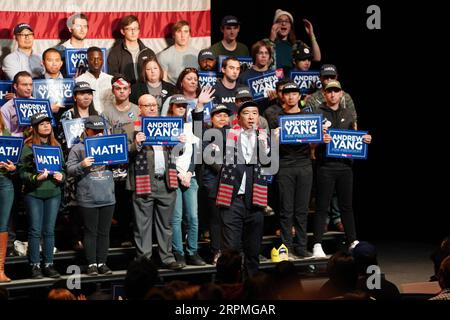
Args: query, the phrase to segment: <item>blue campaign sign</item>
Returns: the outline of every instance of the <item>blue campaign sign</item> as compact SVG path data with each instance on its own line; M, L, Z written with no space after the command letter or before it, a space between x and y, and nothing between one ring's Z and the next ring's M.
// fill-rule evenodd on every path
M62 162L63 160L61 147L59 146L35 145L32 145L33 152L36 166L38 172L43 172L45 168L50 172L48 173L61 172L62 170Z
M49 99L51 104L59 103L61 106L65 106L73 104L73 96L72 92L74 84L74 79L42 79L38 80L33 80L33 97L40 99Z
M253 64L253 62L252 57L248 56L236 56L236 57L240 63L242 69L244 64L245 65L245 69L250 69ZM230 56L223 55L219 55L218 57L218 61L217 66L218 73L221 73L222 71L222 65L224 60Z
M205 87L206 86L211 86L211 87L215 85L217 81L217 76L216 72L212 71L199 71L198 74L198 81L201 88Z
M322 114L303 114L301 115L291 115L279 116L279 125L281 129L280 134L280 143L283 144L311 143L312 142L322 142Z
M51 109L49 100L45 99L21 99L13 98L14 104L16 109L16 113L18 117L18 121L19 125L24 126L31 126L31 118L34 114L42 112L47 114L52 120L52 125L56 127L56 123L53 117L52 111Z
M62 124L66 141L67 147L71 148L74 143L84 130L84 124L86 120L86 118L75 118L77 119L66 120L62 120Z
M203 121L207 123L210 123L211 119L210 112L213 107L213 103L211 102L207 102L209 103L204 104L203 109ZM192 111L195 109L197 102L196 100L188 100L187 113L187 117L186 115L187 122L192 122Z
M248 79L247 82L252 94L254 100L257 101L268 97L268 90L276 90L276 84L279 80L277 75L275 71L269 72L260 76Z
M12 92L12 81L8 80L0 80L0 107L4 105L7 101L5 98L6 94Z
M126 134L116 134L114 135L100 136L88 137L84 139L85 147L85 151L86 157L94 157L94 165L107 165L128 163L128 143Z
M68 76L75 76L78 67L86 67L86 69L88 65L87 56L87 49L65 49L65 57L66 71ZM101 48L103 55L103 61L104 61L102 69L103 72L107 73L106 60L107 62L106 52L106 48Z
M320 80L320 71L315 71L310 70L310 71L290 71L290 77L298 86L302 94L310 94L317 90L322 88L322 84Z
M179 142L179 138L178 138L183 131L183 126L184 126L182 117L144 117L141 119L142 125L142 132L145 134L146 138L144 145L177 145Z
M4 136L0 136L0 162L5 162L9 160L16 164L19 162L23 146L24 139L21 137Z
M363 135L368 133L365 131L345 130L331 129L330 128L329 133L331 135L332 141L327 145L326 154L327 157L342 158L367 159L368 145L363 142Z

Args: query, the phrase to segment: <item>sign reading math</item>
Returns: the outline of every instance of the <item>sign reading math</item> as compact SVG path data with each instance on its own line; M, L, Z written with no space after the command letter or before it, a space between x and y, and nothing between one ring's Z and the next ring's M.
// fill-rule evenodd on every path
M144 141L144 145L177 145L179 142L179 137L183 130L183 119L180 117L142 117L142 132L146 135L146 140Z
M198 74L198 81L201 88L208 86L212 87L216 84L217 80L217 76L216 72L210 71L199 71Z
M46 113L52 120L52 125L54 126L56 125L51 109L49 100L43 99L18 99L14 98L14 105L16 109L16 113L18 117L18 121L19 125L23 126L27 126L31 125L31 118L34 114L39 113Z
M32 145L33 152L36 166L38 172L43 172L45 168L51 174L55 172L62 172L62 154L60 146L35 145Z
M280 134L280 140L281 144L295 144L299 143L322 142L322 114L306 114L304 115L288 115L279 117L279 124L281 129Z
M7 162L8 160L16 164L19 162L23 145L23 138L21 137L4 136L0 136L0 162Z
M0 107L4 105L7 101L6 98L6 94L12 92L12 81L8 80L0 80Z
M331 129L330 128L329 133L332 139L330 143L327 145L326 154L327 157L342 158L367 159L367 150L368 152L367 144L363 142L363 136L368 133L365 131L343 130Z
M49 99L52 104L58 103L62 106L73 104L73 97L72 92L74 84L74 79L42 79L40 80L33 80L33 97L40 99Z
M77 119L66 120L62 120L62 124L66 141L67 147L70 148L80 136L84 130L84 124L86 120L86 118L75 118Z
M117 135L97 136L92 137L88 137L84 140L85 146L85 151L86 157L94 157L94 165L107 165L128 163L128 149L127 134L115 134Z
M66 71L68 76L71 77L75 76L78 68L82 68L87 69L88 65L87 54L87 49L65 49L65 57ZM102 69L103 72L107 73L106 65L107 60L106 55L106 48L101 48L103 55L103 61L104 61Z
M300 90L301 94L311 94L317 90L322 88L322 84L320 80L320 71L290 71L290 77L298 86Z
M279 80L277 75L275 71L273 71L260 76L248 79L247 81L253 97L255 101L261 100L268 97L268 90L276 90L276 84Z
M213 102L209 102L203 105L203 120L204 122L209 124L211 123L211 119L210 112L213 107ZM197 102L194 100L190 100L188 101L187 110L187 117L186 115L187 122L193 122L192 113L196 106Z

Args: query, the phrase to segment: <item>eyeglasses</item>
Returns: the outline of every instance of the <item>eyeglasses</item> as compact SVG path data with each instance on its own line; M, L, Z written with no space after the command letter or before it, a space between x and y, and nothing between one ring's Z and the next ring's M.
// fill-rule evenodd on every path
M155 103L151 104L139 104L139 107L149 108L153 107L157 107L158 105Z
M285 24L290 24L291 22L291 21L287 19L288 20L277 20L276 22L280 24L287 23Z
M27 33L25 34L19 33L17 34L16 35L16 36L26 38L33 37L34 35L34 33Z

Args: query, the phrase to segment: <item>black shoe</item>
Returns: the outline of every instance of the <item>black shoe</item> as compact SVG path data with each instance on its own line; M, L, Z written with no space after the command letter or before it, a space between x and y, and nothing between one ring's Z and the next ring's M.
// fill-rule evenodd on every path
M182 267L185 267L186 266L186 262L184 257L183 255L176 252L173 253L175 258L176 262L182 265Z
M185 267L186 266L176 261L174 261L167 264L164 264L163 267L171 270L179 270Z
M98 273L103 275L107 275L112 274L112 272L109 267L106 264L102 264L101 266L96 269L98 269Z
M42 272L45 277L54 278L60 278L61 276L58 271L56 271L53 264L51 264L43 268Z
M312 256L314 255L310 252L306 250L298 250L297 249L296 254L300 259L305 259L314 257Z
M198 255L198 253L193 254L195 255L186 255L186 263L189 265L202 266L206 265L205 261Z
M31 278L34 279L39 279L43 278L43 275L41 269L38 265L33 265L31 271Z
M98 274L98 269L96 265L90 265L92 266L88 266L88 268L86 272L87 275L90 276L97 276Z

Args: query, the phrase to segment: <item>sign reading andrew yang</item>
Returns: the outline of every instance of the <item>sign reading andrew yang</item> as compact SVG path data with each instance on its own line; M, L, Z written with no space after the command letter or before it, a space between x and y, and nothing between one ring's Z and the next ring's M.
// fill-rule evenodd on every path
M343 158L367 159L368 145L363 142L363 136L367 134L367 131L344 130L330 129L329 133L332 139L330 143L328 143L326 151L326 157Z
M0 80L0 107L4 105L7 101L6 98L6 94L12 92L12 81L8 80Z
M276 84L279 80L277 76L275 71L273 71L260 76L248 79L247 82L252 94L254 100L257 101L268 97L268 90L276 90Z
M290 77L298 86L300 90L301 94L310 94L317 90L322 88L322 84L320 80L320 71L290 71Z
M74 79L42 79L40 80L33 80L33 97L40 99L49 99L51 104L59 103L63 107L74 103L73 96L72 92L74 84Z
M76 119L66 120L61 120L62 124L66 141L67 147L71 148L74 143L80 136L84 130L84 124L86 120L86 118L74 118Z
M83 68L87 69L88 64L87 57L87 49L65 49L65 56L66 72L69 77L75 76L78 68ZM103 61L104 61L102 69L103 72L107 73L106 62L107 61L106 54L106 48L101 48L103 56Z
M59 146L35 145L32 145L33 152L36 166L38 172L43 172L46 168L49 173L60 172L62 171L62 156L61 147Z
M177 145L179 142L179 137L183 130L183 117L144 117L141 119L142 125L142 131L145 135L146 139L143 144L146 145Z
M280 144L295 144L299 143L322 142L322 114L306 114L304 115L291 115L279 116L279 125L281 129L280 134Z
M51 109L49 100L45 99L18 99L14 98L14 105L16 109L16 113L18 117L18 121L19 125L24 126L31 126L31 118L34 114L39 113L46 113L52 120L52 125L56 127L56 123L53 117Z
M201 88L205 87L206 86L211 86L211 87L215 85L217 81L217 73L213 71L199 71L198 74L198 81Z
M8 160L16 164L19 162L23 145L23 138L21 137L4 136L0 136L0 162L7 162Z
M116 134L114 135L100 136L88 137L84 139L85 147L85 151L86 157L94 157L94 165L107 165L128 163L128 149L127 134Z

